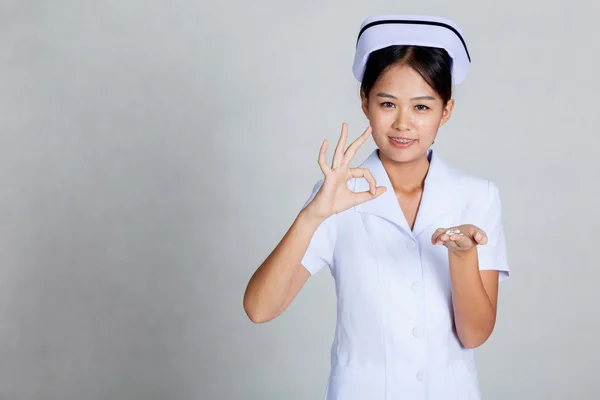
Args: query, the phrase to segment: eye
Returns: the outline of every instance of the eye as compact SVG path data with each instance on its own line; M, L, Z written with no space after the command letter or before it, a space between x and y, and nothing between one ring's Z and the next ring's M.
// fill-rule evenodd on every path
M393 108L394 106L394 104L390 102L384 102L380 104L385 108Z
M424 105L418 105L414 107L419 111L425 111L429 109L430 108Z

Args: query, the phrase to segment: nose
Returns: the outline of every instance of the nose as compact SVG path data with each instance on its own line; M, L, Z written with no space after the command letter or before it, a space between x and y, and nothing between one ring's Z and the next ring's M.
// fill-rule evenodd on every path
M392 126L393 129L400 131L405 131L410 130L410 124L411 122L410 118L410 113L404 110L398 109L398 111L396 117Z

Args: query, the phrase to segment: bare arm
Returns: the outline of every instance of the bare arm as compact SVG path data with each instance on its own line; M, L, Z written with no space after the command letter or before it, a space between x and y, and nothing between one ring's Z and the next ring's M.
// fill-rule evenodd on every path
M325 177L322 185L314 197L298 216L286 234L277 246L251 277L244 295L244 310L253 322L267 322L281 314L290 304L311 274L301 264L313 236L323 221L335 214L377 197L387 190L383 187L377 187L374 178L368 170L348 167L359 147L367 140L371 132L370 127L344 151L347 135L347 126L344 122L331 166L327 165L325 156L328 142L324 141L319 154L319 165ZM364 177L370 183L370 191L355 193L348 188L347 183L350 179Z
M448 251L452 298L455 323L457 334L462 344L468 348L478 347L488 339L494 329L497 311L499 271L495 270L479 270L479 257L477 246L488 244L488 238L485 232L473 225L468 224L448 229L443 228L437 229L432 238L432 243L446 246Z
M256 271L250 280L244 296L244 308L249 318L256 323L260 323L269 321L276 317L284 311L295 297L311 274L301 265L301 261L307 249L311 239L322 220L311 215L303 210L298 216L279 244Z
M473 247L472 249L464 252L450 252L449 257L450 270L453 305L457 334L463 345L468 348L478 347L488 339L494 329L497 312L497 307L499 272L494 270L484 271L479 271L477 247Z

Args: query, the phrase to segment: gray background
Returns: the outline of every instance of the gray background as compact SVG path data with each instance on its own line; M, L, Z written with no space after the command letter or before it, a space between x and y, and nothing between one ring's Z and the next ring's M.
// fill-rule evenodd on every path
M312 278L286 313L271 323L253 326L242 310L242 296L249 277L282 237L320 176L316 160L321 139L337 140L342 122L347 121L353 138L366 126L351 68L355 38L362 19L379 13L413 13L443 15L456 21L464 31L473 59L471 74L455 93L457 103L452 121L441 130L436 146L446 161L473 174L495 180L502 192L512 278L501 285L498 325L491 339L476 352L485 399L599 399L599 356L597 227L600 223L598 145L600 3L596 1L496 1L464 0L397 3L390 1L207 2L186 0L27 1L2 0L0 7L0 387L1 400L307 399L323 398L335 312L333 279L325 270ZM370 140L355 159L359 162L375 147Z

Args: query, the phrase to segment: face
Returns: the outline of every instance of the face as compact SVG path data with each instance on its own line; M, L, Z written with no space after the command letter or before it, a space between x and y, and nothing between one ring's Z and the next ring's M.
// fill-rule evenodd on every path
M368 98L362 98L363 110L371 125L373 138L380 151L380 156L396 162L406 163L415 161L423 157L436 138L438 130L450 117L454 103L452 99L444 106L441 98L413 68L403 65L391 67L381 75L373 87Z

